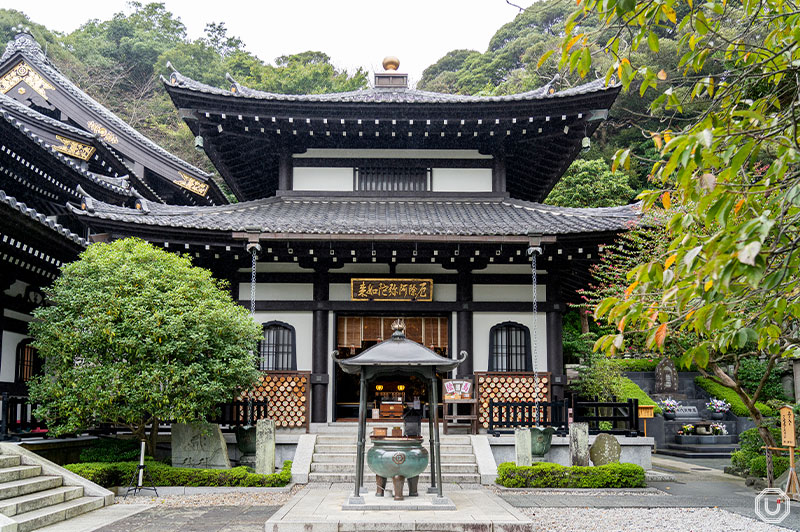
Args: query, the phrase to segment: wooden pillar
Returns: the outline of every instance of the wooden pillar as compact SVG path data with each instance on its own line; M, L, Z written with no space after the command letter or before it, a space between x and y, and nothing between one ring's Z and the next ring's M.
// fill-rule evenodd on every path
M328 317L329 311L321 308L323 302L327 302L329 298L329 278L327 268L320 268L315 270L313 293L314 301L318 307L313 311L312 332L312 361L311 394L312 405L311 412L311 421L317 423L327 423L327 403L329 376L328 335Z
M461 351L465 351L469 354L467 358L458 368L457 373L458 377L463 378L470 377L474 374L473 363L473 318L471 309L471 304L473 296L473 277L469 269L459 269L459 274L457 282L457 302L459 306L457 313L457 329L456 348L453 354L457 357Z
M546 312L546 332L547 364L548 370L551 374L552 400L559 400L564 398L564 388L566 384L566 376L564 372L563 347L563 313L565 309L561 296L559 275L569 269L554 266L553 268L548 268L547 301L553 305L552 310Z
M279 157L279 183L278 190L292 190L292 180L293 166L292 157L290 152L282 152Z
M492 172L492 188L493 192L506 192L506 162L504 153L497 153L494 157Z

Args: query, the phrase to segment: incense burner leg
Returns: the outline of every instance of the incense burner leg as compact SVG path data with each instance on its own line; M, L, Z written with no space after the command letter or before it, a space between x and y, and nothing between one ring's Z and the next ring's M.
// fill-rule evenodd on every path
M400 501L404 500L403 495L403 488L405 481L405 477L400 475L396 475L393 479L394 495L394 500Z
M408 497L414 497L418 496L418 488L419 476L415 476L407 479L408 487Z
M386 478L379 475L376 475L376 481L377 487L376 496L380 497L384 497L386 482Z

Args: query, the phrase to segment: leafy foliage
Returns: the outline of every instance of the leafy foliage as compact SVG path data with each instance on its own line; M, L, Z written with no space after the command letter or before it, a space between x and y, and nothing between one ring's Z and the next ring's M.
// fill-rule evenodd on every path
M179 468L146 459L147 470L155 486L219 486L242 487L282 487L291 482L291 461L285 461L280 472L266 475L250 473L246 467L242 466L226 470L214 469ZM107 462L68 464L64 468L106 488L127 485L139 465L137 460L132 462Z
M637 465L628 463L597 466L574 466L566 467L558 464L542 462L529 466L518 467L512 462L506 462L499 465L496 483L505 487L516 488L632 488L645 487L645 477L643 468Z
M767 362L759 360L755 358L744 358L740 360L739 371L739 379L743 387L747 392L752 394L758 387L759 383L767 370ZM776 371L772 371L766 380L760 396L763 401L773 400L786 401L786 399L781 381L780 374Z
M731 411L736 415L742 417L749 417L751 413L742 400L733 390L704 377L699 376L695 378L695 383L707 392L712 396L727 401L731 406ZM777 415L775 411L764 403L756 402L755 406L762 415L767 416L772 416Z
M659 414L663 413L661 407L652 399L634 382L626 377L622 377L620 385L620 394L618 397L619 400L624 401L637 398L639 405L654 406L654 413Z
M622 397L622 382L623 376L620 367L612 360L602 355L592 354L585 365L579 368L579 377L575 384L575 388L581 397L598 400L603 402L611 401L613 397Z
M261 336L261 329L243 308L232 301L223 281L215 280L209 271L191 266L190 258L168 253L137 239L122 239L109 244L95 243L82 252L79 260L63 267L61 275L47 292L50 304L36 309L29 328L36 347L45 360L45 374L30 380L30 399L38 404L36 416L46 420L53 434L72 433L103 422L127 425L139 439L144 439L146 425L162 420L189 422L203 420L218 403L230 400L241 390L252 385L258 377L252 352Z
M632 200L636 194L629 184L629 176L619 171L611 171L607 163L601 159L586 160L578 158L569 168L547 197L545 203L552 205L571 207L608 207L626 204Z
M752 476L766 478L767 476L766 457L763 453L758 456L753 457L749 462L749 474ZM776 478L783 474L790 466L790 459L786 456L773 456L773 478Z

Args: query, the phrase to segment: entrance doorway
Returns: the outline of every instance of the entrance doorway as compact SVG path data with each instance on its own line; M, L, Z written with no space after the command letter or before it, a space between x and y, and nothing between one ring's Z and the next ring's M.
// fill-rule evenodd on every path
M406 337L425 346L442 356L449 357L449 318L444 316L337 316L337 347L340 358L349 358L357 355L366 349L392 337L392 323L399 318L404 320ZM392 420L401 418L404 408L415 406L422 409L426 417L428 412L426 384L416 377L394 377L388 376L372 383L367 391L368 419ZM358 418L359 392L359 376L345 373L335 364L334 401L334 410L333 415L335 420L353 420ZM439 397L441 397L441 376L439 382Z

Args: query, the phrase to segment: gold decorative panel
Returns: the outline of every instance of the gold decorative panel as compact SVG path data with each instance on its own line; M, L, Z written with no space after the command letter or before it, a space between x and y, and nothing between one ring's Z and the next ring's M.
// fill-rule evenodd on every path
M297 428L304 427L308 430L310 418L310 374L306 372L275 372L271 371L262 373L258 383L253 389L243 394L238 400L246 401L248 397L256 401L267 401L267 416L275 421L275 426L279 428Z
M181 181L176 181L175 184L192 192L201 196L205 196L209 188L209 185L183 172L179 172L179 174L182 179Z
M51 146L56 150L67 155L81 159L85 161L89 160L96 150L93 146L84 144L58 135L55 137L63 144L60 146Z
M550 402L550 373L539 373L539 381L537 387L536 376L532 373L492 373L476 372L475 377L477 381L479 417L479 424L485 428L489 428L489 403L492 399L496 402L535 402L537 398L541 402Z
M47 99L47 90L55 90L55 88L28 65L23 60L0 78L0 90L3 94L7 93L21 82L24 82L42 97ZM20 94L24 94L25 90L19 90Z
M116 135L101 124L92 120L87 122L87 126L89 130L98 135L102 139L106 142L113 144L119 144L119 139Z
M356 301L432 301L433 283L432 279L372 279L352 278L351 283L351 300Z

